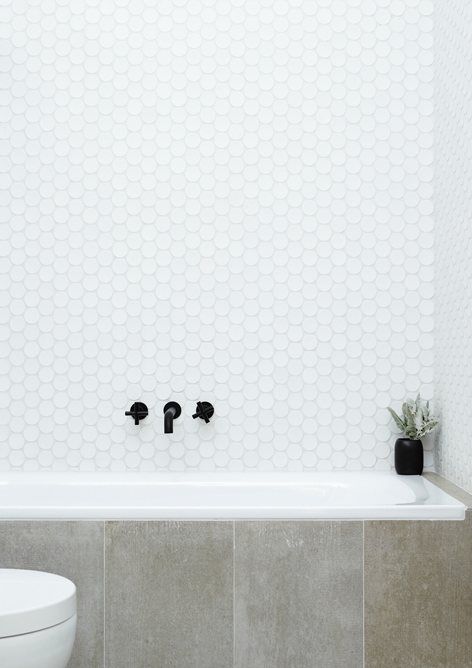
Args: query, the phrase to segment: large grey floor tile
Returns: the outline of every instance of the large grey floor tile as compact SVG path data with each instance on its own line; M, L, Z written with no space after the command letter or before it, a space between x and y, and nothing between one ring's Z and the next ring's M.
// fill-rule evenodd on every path
M78 609L78 626L75 646L69 668L102 668L103 664L103 522L52 522L47 521L27 522L0 522L0 568L21 568L48 571L70 578L77 585Z
M233 531L231 522L114 522L106 524L106 665L110 668L230 668L232 664L232 593Z
M240 668L360 668L362 664L362 524L357 522L236 522L235 545L235 667Z
M469 513L465 522L422 522L418 521L390 522L367 522L365 526L365 616L366 668L472 668L472 521Z

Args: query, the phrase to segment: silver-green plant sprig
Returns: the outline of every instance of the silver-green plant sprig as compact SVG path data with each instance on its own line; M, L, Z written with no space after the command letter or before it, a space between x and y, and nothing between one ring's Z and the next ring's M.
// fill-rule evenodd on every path
M435 429L439 423L439 419L431 414L429 401L423 402L419 393L416 400L409 399L404 402L402 406L402 416L399 416L392 408L388 407L388 409L397 426L407 437L415 440L420 439Z

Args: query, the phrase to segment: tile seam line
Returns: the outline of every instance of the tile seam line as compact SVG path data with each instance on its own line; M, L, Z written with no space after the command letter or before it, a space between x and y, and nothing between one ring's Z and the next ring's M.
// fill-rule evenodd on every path
M362 662L363 668L365 668L365 519L362 522L362 654Z
M235 655L236 633L236 626L235 603L235 550L236 548L235 531L236 524L234 520L232 523L233 544L232 563L232 607L233 612L232 627L233 644L232 651L232 664L233 668L235 668Z
M103 523L103 530L102 534L103 542L103 604L103 668L106 668L106 527L107 523L105 520Z

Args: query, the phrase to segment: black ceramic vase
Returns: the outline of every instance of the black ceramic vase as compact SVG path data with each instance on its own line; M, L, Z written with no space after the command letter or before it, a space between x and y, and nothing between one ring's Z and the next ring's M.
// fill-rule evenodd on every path
M422 441L408 438L398 438L395 444L395 469L398 475L421 475L423 470L423 448Z

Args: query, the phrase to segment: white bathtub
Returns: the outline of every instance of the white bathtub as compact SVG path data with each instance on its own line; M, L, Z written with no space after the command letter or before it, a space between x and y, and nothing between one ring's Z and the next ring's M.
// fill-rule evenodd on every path
M391 473L360 472L356 473L214 473L151 474L129 473L46 473L0 473L0 519L275 519L465 519L465 506L424 478L416 476L401 477Z

